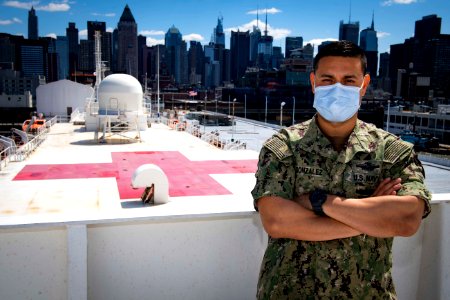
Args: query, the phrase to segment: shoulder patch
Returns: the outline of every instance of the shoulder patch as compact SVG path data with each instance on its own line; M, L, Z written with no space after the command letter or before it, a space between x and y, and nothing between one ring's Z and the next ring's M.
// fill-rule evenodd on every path
M412 146L408 143L398 139L393 141L388 145L387 146L385 150L384 160L388 162L393 163L404 153L411 150Z
M276 155L277 158L281 160L294 154L292 152L286 143L282 141L279 137L275 136L274 136L265 143L264 146Z

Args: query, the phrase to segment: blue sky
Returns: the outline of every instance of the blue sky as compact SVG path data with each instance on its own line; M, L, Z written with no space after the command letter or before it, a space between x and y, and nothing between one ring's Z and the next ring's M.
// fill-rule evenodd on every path
M68 22L75 22L80 32L80 39L86 38L86 21L105 21L109 32L115 28L126 4L128 4L138 24L138 32L146 36L148 45L164 42L164 34L173 25L179 29L185 40L196 40L205 45L209 42L218 17L223 16L223 24L226 35L226 43L229 48L230 30L249 30L256 22L256 11L259 6L260 28L264 31L265 21L265 8L268 12L268 33L274 37L274 46L284 46L284 37L289 36L302 36L305 44L310 41L316 45L323 40L338 39L339 21L348 22L351 10L351 21L360 21L360 30L370 26L373 12L375 16L375 28L378 32L379 40L379 52L389 51L389 45L403 42L407 38L413 36L415 21L426 15L435 14L442 18L442 33L450 34L450 0L352 0L278 0L274 1L244 0L191 0L145 1L130 0L126 1L73 1L69 0L53 1L0 1L0 32L27 36L27 23L28 11L32 4L37 11L40 36L49 36L64 35Z

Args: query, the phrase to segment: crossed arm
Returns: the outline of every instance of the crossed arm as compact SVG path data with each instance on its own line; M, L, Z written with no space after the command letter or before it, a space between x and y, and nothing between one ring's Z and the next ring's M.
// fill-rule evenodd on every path
M401 179L385 179L379 185L371 197L360 199L343 198L335 195L328 195L327 200L322 207L327 216L317 216L311 209L309 194L302 195L293 201L274 196L261 197L258 201L258 207L263 225L268 234L275 238L288 238L313 241L322 241L356 236L362 233L378 237L407 236L413 235L419 227L424 209L424 201L415 196L397 196L395 192L401 188Z

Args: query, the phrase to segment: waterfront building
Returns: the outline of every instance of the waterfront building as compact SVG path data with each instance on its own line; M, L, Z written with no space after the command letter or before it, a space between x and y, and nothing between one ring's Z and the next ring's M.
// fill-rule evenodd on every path
M292 51L296 49L303 48L303 37L299 36L295 37L286 37L285 42L285 58L289 58L291 55Z
M286 70L286 85L294 85L306 87L310 86L309 76L313 66L313 53L314 49L312 45L308 43L308 44L301 48L297 48L291 51L290 57L285 59L281 68Z
M411 132L421 134L427 134L439 139L439 143L450 145L450 105L438 104L437 100L433 105L436 108L430 108L429 106L422 103L416 104L411 109L407 110L396 101L391 101L389 110L385 110L384 124L389 132L399 135L406 132Z

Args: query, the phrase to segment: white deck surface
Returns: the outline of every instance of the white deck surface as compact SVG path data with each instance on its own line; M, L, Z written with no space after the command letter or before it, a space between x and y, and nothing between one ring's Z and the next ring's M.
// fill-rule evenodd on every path
M83 126L77 126L67 123L59 123L52 127L47 139L29 158L21 162L12 162L0 172L0 225L12 225L41 224L57 222L71 222L76 221L149 217L169 217L195 215L250 213L254 212L252 199L250 193L255 181L253 174L210 174L214 179L232 193L228 195L173 197L169 204L150 206L136 205L137 201L124 201L120 199L115 178L58 179L48 180L28 180L14 181L13 179L26 165L41 164L111 163L111 152L156 151L178 151L191 161L214 160L238 160L257 159L262 143L274 133L276 129L238 120L233 132L232 126L224 127L200 126L200 132L209 132L218 130L222 139L228 140L232 138L247 143L247 150L229 151L221 150L186 132L172 130L164 124L154 124L147 131L141 131L141 142L127 143L124 138L118 143L98 144L94 139L94 132L86 132ZM450 168L424 162L427 177L426 182L433 194L433 200L444 201L450 199L450 186L448 182ZM114 136L116 141L122 137Z
M129 218L146 216L151 217L210 214L253 212L253 202L250 192L254 184L254 174L219 174L211 176L231 192L231 195L209 196L172 197L169 204L143 207L139 209L129 207L120 200L115 179L111 178L66 179L46 180L29 180L13 181L16 175L25 165L42 164L62 164L107 163L111 162L111 152L156 151L178 151L191 161L212 160L227 160L258 159L258 152L253 150L223 151L187 133L173 130L162 124L153 124L151 128L141 132L141 142L128 143L122 138L123 143L99 144L94 141L94 132L86 132L83 126L77 126L67 123L60 123L52 127L47 139L29 158L22 162L12 162L0 172L0 225L19 225L58 222L64 222L103 219ZM242 137L247 128L237 125L235 129L236 137ZM254 138L259 134L251 132L246 137ZM223 135L231 131L231 126L224 129ZM205 130L213 130L210 126ZM121 138L116 136L116 140Z

